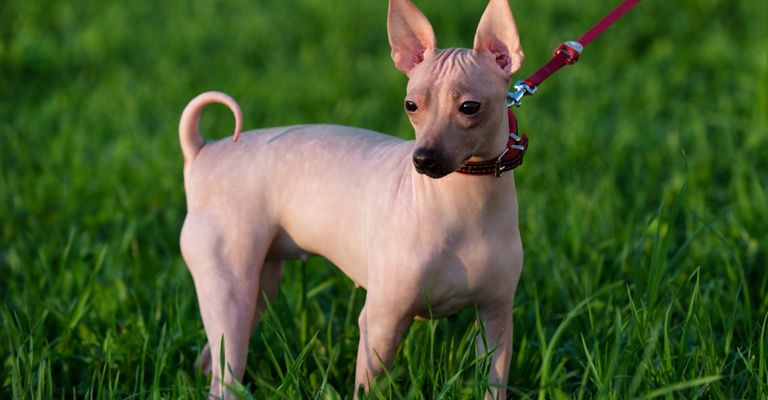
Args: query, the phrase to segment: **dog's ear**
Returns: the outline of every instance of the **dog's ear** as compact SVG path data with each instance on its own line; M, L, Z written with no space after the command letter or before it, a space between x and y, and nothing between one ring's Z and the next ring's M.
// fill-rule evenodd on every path
M515 21L507 0L490 0L488 5L481 18L474 40L474 49L475 53L489 52L494 56L496 63L501 69L507 79L522 66L524 56Z
M417 65L424 60L426 54L434 50L436 45L436 39L432 28L428 20L410 0L390 0L389 4L387 25L389 41L392 49L391 55L396 67L407 75Z

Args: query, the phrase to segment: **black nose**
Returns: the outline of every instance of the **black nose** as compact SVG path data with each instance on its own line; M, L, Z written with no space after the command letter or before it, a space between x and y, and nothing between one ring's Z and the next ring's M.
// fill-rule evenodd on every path
M430 171L434 170L438 163L438 155L435 150L422 148L417 148L413 154L413 161L414 165L419 172Z

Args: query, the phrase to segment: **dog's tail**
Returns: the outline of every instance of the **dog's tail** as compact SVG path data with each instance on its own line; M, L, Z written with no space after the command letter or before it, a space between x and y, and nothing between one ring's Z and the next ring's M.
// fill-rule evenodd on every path
M211 91L200 94L194 98L185 108L182 114L179 125L179 135L181 147L185 163L190 163L195 157L203 146L205 142L199 132L199 124L200 116L204 107L209 104L216 103L220 103L225 105L233 112L235 119L235 128L233 138L234 143L238 140L242 126L242 112L237 102L231 97L221 92Z

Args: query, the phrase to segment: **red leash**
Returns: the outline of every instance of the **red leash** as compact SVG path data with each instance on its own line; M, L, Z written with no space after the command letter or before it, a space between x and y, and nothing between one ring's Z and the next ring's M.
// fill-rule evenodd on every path
M513 85L514 91L507 93L507 101L510 132L506 149L495 159L479 162L468 162L455 172L466 174L477 175L494 175L498 177L507 171L515 168L523 163L523 159L528 147L528 135L518 136L517 132L517 122L511 108L513 106L520 106L523 97L534 93L541 82L566 65L574 64L578 60L583 48L601 34L642 0L626 0L589 30L576 41L569 41L559 44L554 52L553 57L549 62L524 80L518 81Z
M553 57L550 61L524 80L518 81L513 85L514 91L509 92L507 98L507 103L508 107L521 105L521 99L526 95L530 95L534 93L541 82L563 67L577 62L584 48L598 36L611 26L642 0L625 0L605 17L596 24L584 34L576 41L569 41L559 44L554 52Z

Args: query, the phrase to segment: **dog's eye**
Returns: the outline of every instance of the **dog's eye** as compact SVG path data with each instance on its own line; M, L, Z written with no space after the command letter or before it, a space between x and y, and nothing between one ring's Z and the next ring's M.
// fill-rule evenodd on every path
M405 102L405 109L409 112L414 112L418 110L418 107L415 102L407 100Z
M466 115L472 115L477 113L480 109L481 104L477 102L471 101L466 101L460 105L459 110L462 113Z

